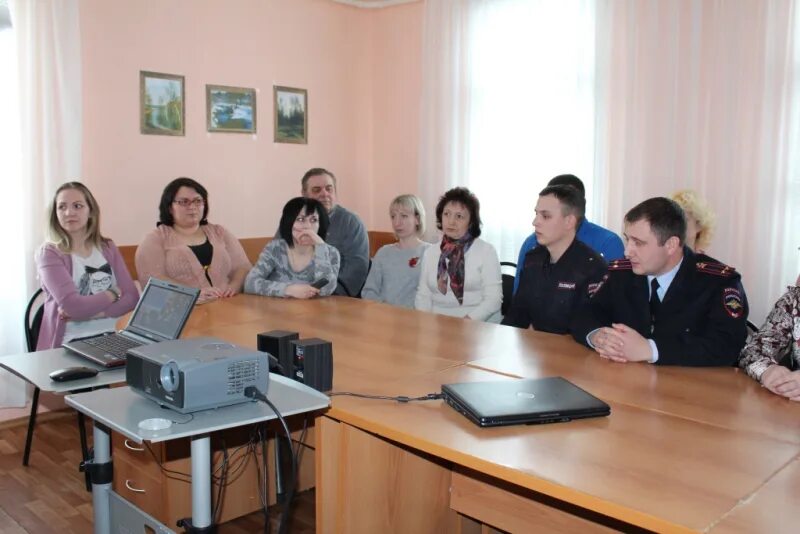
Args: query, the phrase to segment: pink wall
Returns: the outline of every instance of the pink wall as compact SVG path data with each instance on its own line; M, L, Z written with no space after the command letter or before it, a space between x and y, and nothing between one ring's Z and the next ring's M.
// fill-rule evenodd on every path
M210 189L212 221L222 223L241 237L273 234L284 202L299 193L299 178L311 166L326 166L338 175L340 202L360 214L370 229L389 229L385 206L393 195L415 189L419 106L422 2L376 10L359 9L324 0L175 0L168 2L131 2L124 0L82 0L81 11L84 97L83 180L94 190L104 211L103 231L121 244L135 244L155 224L159 194L168 180L183 175L194 177ZM139 131L139 70L185 75L186 99L186 137L141 135ZM257 88L258 132L256 136L206 132L205 83ZM272 140L272 85L286 85L309 90L309 145L275 144Z
M132 2L128 0L81 0L83 91L83 172L81 178L99 199L103 212L103 231L120 244L136 244L155 223L160 192L173 177L184 175L197 179L210 190L213 222L222 223L240 237L270 235L275 232L282 205L300 192L299 177L311 166L325 166L338 175L340 202L360 214L369 229L389 230L388 203L397 194L416 191L423 2L382 9L359 9L324 0L172 0L168 2ZM140 135L139 131L139 70L185 75L186 105L186 137ZM258 135L206 133L205 83L257 88ZM306 88L309 96L309 145L275 144L272 140L272 85ZM64 407L60 397L41 396L42 411ZM26 416L29 408L0 410L0 421Z

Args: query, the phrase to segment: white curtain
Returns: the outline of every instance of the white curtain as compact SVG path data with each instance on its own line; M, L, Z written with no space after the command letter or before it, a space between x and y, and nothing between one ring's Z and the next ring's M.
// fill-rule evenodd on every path
M20 115L3 124L4 146L2 174L9 198L0 214L6 233L7 246L0 279L1 290L0 354L24 352L23 313L28 299L36 287L34 253L44 238L46 207L59 183L80 178L82 129L81 72L78 3L71 0L11 0L9 5L16 48L17 70L8 62L2 72L17 73L18 89L17 96L10 93L3 96L20 99L18 106L9 105L7 99L2 99L11 116L17 108ZM3 373L0 377L0 406L18 406L24 403L25 388L20 382ZM8 51L12 46L5 34L2 49Z
M708 254L739 269L751 304L751 321L761 322L776 299L798 275L798 146L798 83L800 59L793 47L796 24L793 1L734 2L682 0L649 2L615 0L601 6L598 21L600 63L609 73L601 105L606 117L599 135L603 140L604 169L598 173L611 229L620 230L624 213L640 200L686 188L698 190L717 214L717 229Z
M706 198L717 215L717 230L708 253L740 270L750 300L752 321L759 323L798 271L800 171L800 65L798 16L793 0L734 2L718 0L599 0L595 2L520 0L454 0L446 2L426 1L423 53L423 97L419 189L430 209L440 194L456 184L473 188L482 202L485 237L497 247L501 260L515 259L521 240L529 234L537 193L554 174L575 173L587 183L588 218L621 233L623 213L645 198L670 194L679 188L693 188Z
M450 187L464 184L480 198L484 238L494 244L502 261L515 261L522 241L532 232L533 211L539 192L554 175L573 172L585 182L588 195L592 195L595 147L595 2L574 0L456 0L444 2L426 1L423 55L423 97L420 168L420 191L433 221L433 208L439 196Z

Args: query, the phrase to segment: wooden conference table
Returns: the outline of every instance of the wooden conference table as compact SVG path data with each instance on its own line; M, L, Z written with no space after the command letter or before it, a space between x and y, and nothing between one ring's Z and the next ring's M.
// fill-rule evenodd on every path
M566 337L406 310L368 301L336 297L303 301L241 296L196 307L184 336L211 335L254 348L257 333L270 330L299 331L301 338L318 337L334 342L334 391L413 396L439 392L442 383L561 375L611 404L611 416L560 424L481 429L440 401L405 404L334 396L331 409L316 420L317 532L485 532L495 528L508 531L626 531L797 532L800 521L796 498L800 485L800 405L774 396L736 369L663 368L646 364L619 365L601 359Z

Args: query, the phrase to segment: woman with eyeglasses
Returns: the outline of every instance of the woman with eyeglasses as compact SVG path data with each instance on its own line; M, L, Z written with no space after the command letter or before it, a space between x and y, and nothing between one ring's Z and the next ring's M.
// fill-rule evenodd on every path
M429 247L423 255L420 279L415 298L415 309L441 314L495 323L501 320L502 286L500 266L496 251L491 244L479 238L481 231L480 204L476 196L468 188L456 187L446 192L440 199L436 207L436 225L444 233L440 245Z
M187 286L200 288L200 301L229 297L241 292L244 280L251 267L250 263L239 240L222 226L208 222L209 205L207 189L191 178L181 177L170 182L163 191L159 207L159 221L156 228L146 235L136 252L135 263L140 283L144 285L150 277L172 281Z
M336 288L340 262L340 255L336 248L323 242L330 224L327 211L320 202L311 198L297 197L292 199L284 206L279 226L278 236L265 246L256 264L246 277L244 288L246 293L266 296L308 299L319 295L324 296L331 295Z
M100 233L100 211L98 203L86 186L78 182L68 182L58 187L49 211L48 239L36 254L38 276L45 296L42 320L35 350L43 350L61 346L62 342L114 330L117 318L133 309L138 299L138 292L116 245Z

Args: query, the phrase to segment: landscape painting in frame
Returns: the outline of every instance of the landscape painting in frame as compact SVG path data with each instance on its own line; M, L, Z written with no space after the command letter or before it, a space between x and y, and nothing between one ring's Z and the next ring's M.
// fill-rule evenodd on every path
M215 132L256 133L256 89L213 85L206 85L207 117L207 131Z
M184 136L185 132L184 76L144 71L140 71L140 130L142 134Z
M308 134L308 112L307 91L302 89L274 86L274 108L275 112L274 129L274 142L307 144Z

